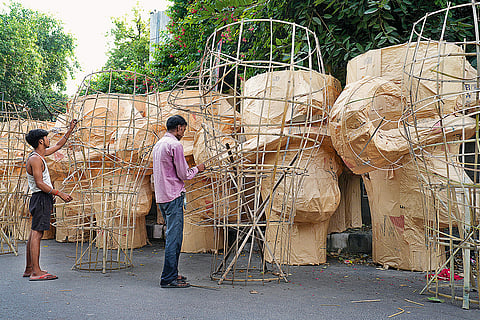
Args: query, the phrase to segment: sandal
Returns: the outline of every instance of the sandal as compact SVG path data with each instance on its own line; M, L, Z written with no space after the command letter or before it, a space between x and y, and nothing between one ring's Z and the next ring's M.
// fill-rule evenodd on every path
M162 284L161 287L164 288L185 288L190 287L190 284L186 282L182 282L172 281L171 283L167 284Z
M23 275L24 278L29 278L33 272L33 271L29 273L26 271L25 271ZM47 273L49 273L45 270L42 270L42 272Z
M54 280L59 278L55 275L49 274L51 273L47 273L42 275L36 276L31 275L29 278L29 281L39 281Z

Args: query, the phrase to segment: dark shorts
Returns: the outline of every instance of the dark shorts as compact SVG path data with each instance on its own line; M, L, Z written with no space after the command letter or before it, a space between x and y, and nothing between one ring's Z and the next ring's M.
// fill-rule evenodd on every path
M31 229L37 231L45 231L50 229L51 214L53 211L53 205L54 203L52 195L44 192L34 192L31 197L29 206L29 210L32 216L32 224Z

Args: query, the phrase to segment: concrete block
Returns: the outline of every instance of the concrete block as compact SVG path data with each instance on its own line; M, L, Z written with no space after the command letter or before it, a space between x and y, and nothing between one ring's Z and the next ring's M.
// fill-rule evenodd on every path
M349 232L337 233L329 234L327 238L327 250L331 252L336 252L359 253L363 253L370 254L372 251L372 236L371 232L358 231Z
M345 233L335 233L327 236L327 250L330 251L338 251L340 248L340 251L344 251L348 244L348 238L349 234Z
M153 224L153 238L156 239L163 239L164 237L164 225L155 224L154 226Z

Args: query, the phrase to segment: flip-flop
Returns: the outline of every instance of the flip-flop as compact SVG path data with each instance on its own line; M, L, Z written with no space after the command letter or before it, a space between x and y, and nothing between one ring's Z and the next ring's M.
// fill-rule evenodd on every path
M28 278L31 276L31 272L30 274L24 272L23 276L21 277ZM42 270L42 272L49 273L45 270Z
M29 282L30 281L38 281L53 280L58 279L58 277L49 273L44 274L39 276L30 276Z

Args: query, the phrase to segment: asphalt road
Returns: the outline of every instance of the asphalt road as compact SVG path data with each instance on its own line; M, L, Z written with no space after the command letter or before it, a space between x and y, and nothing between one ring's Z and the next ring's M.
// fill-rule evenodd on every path
M25 244L19 244L19 255L0 255L0 319L247 319L464 319L480 319L479 305L472 305L471 310L463 310L460 303L448 300L442 303L434 303L427 300L432 294L419 295L425 284L425 273L381 269L370 265L347 265L331 258L326 265L290 267L289 282L234 284L218 285L210 279L211 254L182 254L180 264L181 273L188 276L190 283L211 288L163 289L158 286L163 260L163 243L159 242L135 251L133 256L135 268L105 273L76 271L71 269L74 262L75 244L64 244L45 239L42 243L41 267L57 275L59 279L50 281L32 282L22 276L25 261Z

